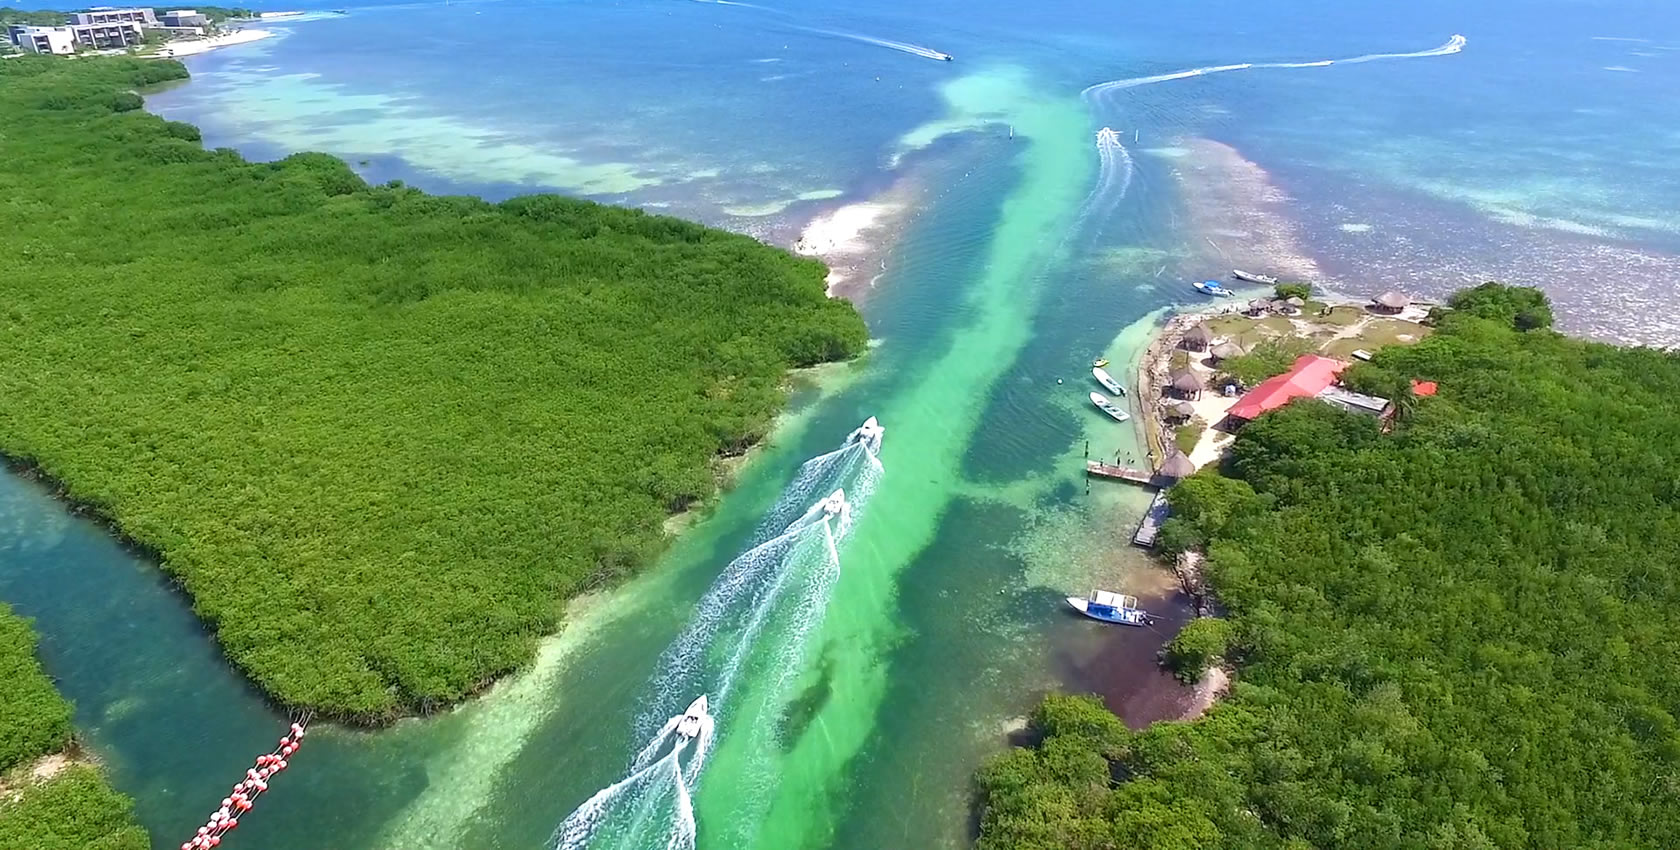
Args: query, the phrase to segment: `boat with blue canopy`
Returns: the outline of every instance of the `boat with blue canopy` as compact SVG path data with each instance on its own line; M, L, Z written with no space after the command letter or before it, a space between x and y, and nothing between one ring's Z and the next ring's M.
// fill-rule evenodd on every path
M1089 617L1105 622L1136 626L1147 626L1153 622L1152 616L1138 607L1138 600L1132 596L1100 590L1093 590L1088 598L1067 597L1068 603L1076 610Z

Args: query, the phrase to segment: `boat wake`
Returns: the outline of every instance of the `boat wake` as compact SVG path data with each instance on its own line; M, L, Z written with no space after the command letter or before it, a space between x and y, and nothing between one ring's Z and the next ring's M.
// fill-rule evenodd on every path
M921 57L941 61L953 61L951 55L924 46L844 31L799 26L794 28L801 31L843 39L885 48Z
M714 722L707 710L707 697L701 696L683 713L670 718L635 757L627 777L595 794L557 826L550 845L558 850L606 850L611 847L626 850L694 850L697 832L691 794L713 740Z
M644 706L636 718L636 738L650 741L632 760L627 777L591 797L562 822L551 845L556 850L663 847L670 850L693 849L695 830L691 795L703 771L715 724L726 724L737 712L738 693L750 687L754 707L785 705L840 572L840 546L856 524L879 481L883 470L878 454L884 429L871 417L837 449L806 461L755 531L748 549L728 564L705 593L685 629L661 655ZM707 694L678 715L676 706L695 694ZM747 729L755 745L763 729Z
M1134 172L1134 164L1131 156L1123 144L1118 132L1106 126L1095 135L1100 165L1097 184L1085 201L1079 213L1077 231L1091 217L1105 217L1120 200L1124 198L1131 185Z
M1433 57L1460 53L1468 42L1464 36L1455 34L1445 43L1432 49L1403 53L1384 53L1368 54L1349 58L1287 63L1243 63L1196 68L1161 74L1117 80L1092 85L1082 91L1082 96L1094 104L1103 105L1108 97L1121 90L1182 79L1250 69L1292 69L1328 67L1334 65L1358 64L1375 61Z

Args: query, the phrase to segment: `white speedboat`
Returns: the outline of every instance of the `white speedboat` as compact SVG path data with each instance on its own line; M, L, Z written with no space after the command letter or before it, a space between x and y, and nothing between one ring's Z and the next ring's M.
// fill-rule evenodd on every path
M1130 418L1128 414L1104 396L1093 391L1089 396L1092 403L1098 408L1117 421L1124 422Z
M1145 611L1137 607L1138 603L1136 597L1100 590L1093 590L1088 598L1065 597L1070 606L1087 616L1101 621L1136 626L1146 626L1151 624L1153 618Z
M675 730L677 735L685 739L692 739L700 735L704 728L710 721L707 698L704 694L691 703L678 723Z
M1093 367L1092 373L1097 382L1111 393L1124 396L1126 393L1125 389L1104 369L1100 367Z
M876 417L871 416L857 429L848 436L847 444L859 443L869 448L871 452L879 453L884 432L884 427L880 425Z
M1250 273L1239 269L1233 269L1231 275L1234 279L1265 285L1275 285L1279 280L1275 277L1267 275Z

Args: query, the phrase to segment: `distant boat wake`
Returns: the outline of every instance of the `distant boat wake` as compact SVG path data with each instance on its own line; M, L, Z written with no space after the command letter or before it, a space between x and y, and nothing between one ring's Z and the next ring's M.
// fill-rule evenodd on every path
M1134 164L1118 133L1109 127L1104 127L1096 135L1096 143L1100 164L1097 184L1082 206L1078 221L1081 225L1094 215L1104 215L1125 196L1130 187L1134 171Z
M1196 68L1162 74L1111 81L1090 86L1082 91L1082 97L1097 104L1104 104L1109 96L1121 90L1187 78L1251 69L1292 69L1328 67L1334 65L1358 64L1375 61L1443 56L1461 52L1468 41L1463 35L1455 34L1445 43L1433 49L1404 53L1376 53L1341 59L1283 63L1244 63Z
M924 46L874 37L862 34L836 30L821 29L801 26L794 28L805 32L833 37L885 48L925 58L941 61L950 61L951 57L947 54Z

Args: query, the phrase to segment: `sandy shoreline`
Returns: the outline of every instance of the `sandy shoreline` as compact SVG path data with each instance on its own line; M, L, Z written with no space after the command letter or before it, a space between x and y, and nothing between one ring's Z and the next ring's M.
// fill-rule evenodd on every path
M174 41L162 46L155 55L167 58L176 58L203 53L214 49L259 41L276 35L274 31L258 29L243 29L207 38Z
M901 178L888 188L871 198L829 209L808 222L791 248L795 253L823 260L831 268L826 279L828 295L856 300L872 290L876 280L887 268L886 256L893 249L894 237L906 219L916 208L914 183L908 178Z

